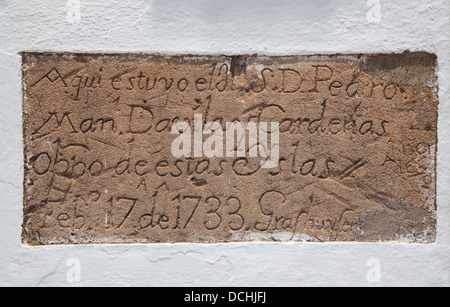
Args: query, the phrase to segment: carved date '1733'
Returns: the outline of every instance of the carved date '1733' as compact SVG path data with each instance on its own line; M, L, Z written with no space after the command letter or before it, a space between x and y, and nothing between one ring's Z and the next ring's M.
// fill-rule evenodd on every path
M25 189L24 204L23 242L31 245L105 243L209 242L264 241L385 241L406 240L410 242L429 243L435 240L436 221L435 192L435 172L437 113L436 56L425 53L412 53L381 55L292 56L279 57L257 56L189 56L86 54L47 54L23 53L23 61ZM261 168L260 158L253 158L247 146L245 156L223 157L173 157L170 147L176 136L171 133L173 125L186 121L193 130L195 114L201 114L205 122L219 123L222 128L228 123L260 123L275 122L279 124L279 161L275 168ZM247 138L236 139L236 152Z

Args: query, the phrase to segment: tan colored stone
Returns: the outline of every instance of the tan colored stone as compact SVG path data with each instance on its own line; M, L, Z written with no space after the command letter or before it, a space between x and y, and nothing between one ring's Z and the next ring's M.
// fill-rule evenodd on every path
M437 83L435 74L436 56L425 53L382 55L290 56L282 57L254 56L199 56L52 54L24 53L23 58L23 106L25 177L23 242L30 245L110 243L277 241L403 241L425 243L434 242L436 230L435 168L437 144ZM170 147L176 135L171 134L171 126L178 121L189 121L192 126L194 114L202 114L204 122L219 121L224 127L226 122L280 122L280 164L275 169L260 168L261 158L174 158Z

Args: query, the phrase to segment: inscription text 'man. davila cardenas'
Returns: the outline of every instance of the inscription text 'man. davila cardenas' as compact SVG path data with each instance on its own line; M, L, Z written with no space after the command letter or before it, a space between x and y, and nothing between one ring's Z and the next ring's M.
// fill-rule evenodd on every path
M152 54L79 54L23 53L24 202L23 243L33 245L109 243L143 243L281 241L327 242L332 241L394 241L424 243L434 243L436 232L436 201L437 99L436 58L433 54L408 52L401 54L332 55L271 57L267 56L168 56Z

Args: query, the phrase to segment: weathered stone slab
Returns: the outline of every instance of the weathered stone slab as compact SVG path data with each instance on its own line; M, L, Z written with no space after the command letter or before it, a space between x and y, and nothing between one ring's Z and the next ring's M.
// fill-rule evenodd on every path
M437 144L437 82L435 74L436 56L425 53L409 53L390 55L283 56L192 56L72 54L45 54L23 53L24 202L23 243L34 245L61 244L117 243L276 241L403 241L425 243L434 242L436 230L435 168ZM261 137L266 132L269 140L275 140L276 132L268 128L279 126L279 148L260 142L253 147L245 140L225 153L226 139L222 140L223 149L215 142L216 156L207 156L206 143L217 132L201 135L203 127L207 122L217 122L224 130L228 123L253 123ZM174 124L189 122L191 148L183 147L192 157L174 155L173 143L181 135L171 134ZM275 157L276 163L270 167L264 166L263 150ZM201 119L200 131L193 119ZM257 148L258 156L251 156L252 148ZM238 151L243 143L246 151Z

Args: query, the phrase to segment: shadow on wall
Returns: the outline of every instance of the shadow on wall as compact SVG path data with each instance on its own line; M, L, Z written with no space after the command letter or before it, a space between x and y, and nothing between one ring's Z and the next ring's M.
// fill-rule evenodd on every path
M342 6L331 0L280 0L276 1L270 0L194 0L190 1L180 0L167 1L161 0L147 0L151 6L142 18L142 26L147 29L146 34L155 31L164 31L165 35L178 42L194 42L203 41L208 44L219 43L225 45L247 46L250 42L265 44L271 42L276 45L282 37L289 41L296 40L322 41L321 33L328 35L332 33L338 34L349 30L347 25L365 22L366 16L366 1L359 1L353 0L355 10L348 11L348 5ZM212 42L211 37L215 38Z
M201 18L200 19L211 24L218 24L226 22L229 20L241 21L236 25L237 29L241 25L249 21L253 22L258 22L270 27L279 24L289 22L289 20L304 20L305 22L318 21L325 21L335 15L335 11L339 6L336 1L328 0L317 0L313 1L307 0L282 0L278 1L268 0L248 0L244 1L238 0L216 1L200 0L201 4L197 8ZM183 2L183 0L175 0L179 2Z
M254 27L256 25L263 26L264 29L268 29L279 24L288 24L294 20L298 26L299 21L309 27L311 27L311 22L315 22L326 23L332 19L340 18L336 11L341 7L331 0L280 0L276 1L270 0L229 0L225 1L221 0L195 0L191 1L179 0L168 1L154 0L148 0L151 5L153 18L158 18L158 15L171 16L174 18L185 18L182 20L178 20L182 23L191 18L197 21L204 21L205 25L214 26L232 23L235 30L240 30L250 24ZM355 1L355 6L365 7L365 1Z

